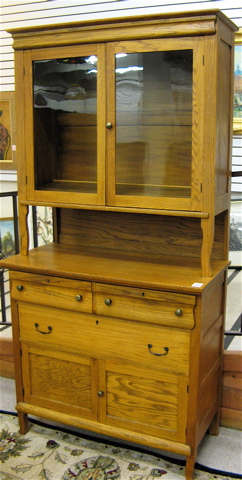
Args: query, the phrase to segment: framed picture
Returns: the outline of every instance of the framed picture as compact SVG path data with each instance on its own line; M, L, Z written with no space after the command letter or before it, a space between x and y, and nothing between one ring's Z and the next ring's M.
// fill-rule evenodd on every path
M8 169L16 170L16 157L15 134L15 122L14 99L14 92L1 92L0 95L0 170L3 169L7 170Z
M8 257L14 255L15 253L15 242L14 223L14 219L12 218L1 218L0 221L0 248L1 246L0 252L5 256L3 257Z
M238 134L238 135L242 134L242 27L235 35L235 46L234 69L234 111L233 128L234 134Z

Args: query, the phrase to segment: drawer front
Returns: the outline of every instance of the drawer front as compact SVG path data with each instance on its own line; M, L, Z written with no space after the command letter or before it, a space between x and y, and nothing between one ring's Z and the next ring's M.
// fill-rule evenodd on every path
M11 296L14 300L48 306L88 313L92 313L92 300L91 285L89 282L85 282L38 275L32 275L27 274L11 279Z
M52 308L30 304L18 303L21 341L55 346L72 352L76 351L93 358L118 360L150 368L165 369L188 374L190 339L190 334L186 331L171 329L156 325L139 324L138 322L133 322L92 315L80 314L73 312L67 312Z
M93 304L95 314L131 320L158 324L188 329L194 328L194 317L193 310L195 303L195 297L187 295L183 295L146 290L132 289L126 289L124 292L120 289L116 287L110 287L98 285L94 294L94 299Z

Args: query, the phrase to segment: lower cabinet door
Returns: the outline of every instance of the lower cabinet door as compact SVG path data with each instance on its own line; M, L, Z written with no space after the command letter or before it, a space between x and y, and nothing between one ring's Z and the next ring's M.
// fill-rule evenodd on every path
M177 375L173 373L136 367L129 364L122 364L106 361L100 362L100 389L103 394L100 400L100 421L104 423L132 431L165 438L181 442L185 442L186 438L188 383L188 377L184 375Z
M97 361L94 359L60 351L56 351L23 343L22 346L22 360L24 387L24 400L29 403L57 411L73 415L77 415L84 418L97 420L97 390L96 381L98 380L97 367Z

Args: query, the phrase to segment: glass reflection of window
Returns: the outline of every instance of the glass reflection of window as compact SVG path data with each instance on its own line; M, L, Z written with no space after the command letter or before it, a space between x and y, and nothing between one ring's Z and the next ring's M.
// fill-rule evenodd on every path
M116 55L116 194L122 194L160 196L166 195L170 196L174 195L174 188L179 189L175 194L184 197L189 197L191 189L191 150L192 116L192 50L182 50L184 51L145 52ZM175 174L175 168L179 171L179 175ZM179 169L175 166L179 165Z
M39 61L34 61L34 104L35 108L50 108L54 110L59 110L72 112L73 111L81 113L96 113L96 88L97 66L97 58L94 54L88 57L78 57Z

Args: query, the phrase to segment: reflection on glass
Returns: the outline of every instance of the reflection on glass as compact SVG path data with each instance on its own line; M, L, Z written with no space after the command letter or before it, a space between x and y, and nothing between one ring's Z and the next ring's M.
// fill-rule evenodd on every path
M116 54L116 191L117 195L131 195L183 197L190 197L191 191L191 150L192 128L192 50L153 52L122 54Z
M65 58L33 62L34 128L34 148L36 179L36 188L43 190L62 190L88 192L95 193L97 189L97 133L96 129L97 121L97 56Z

